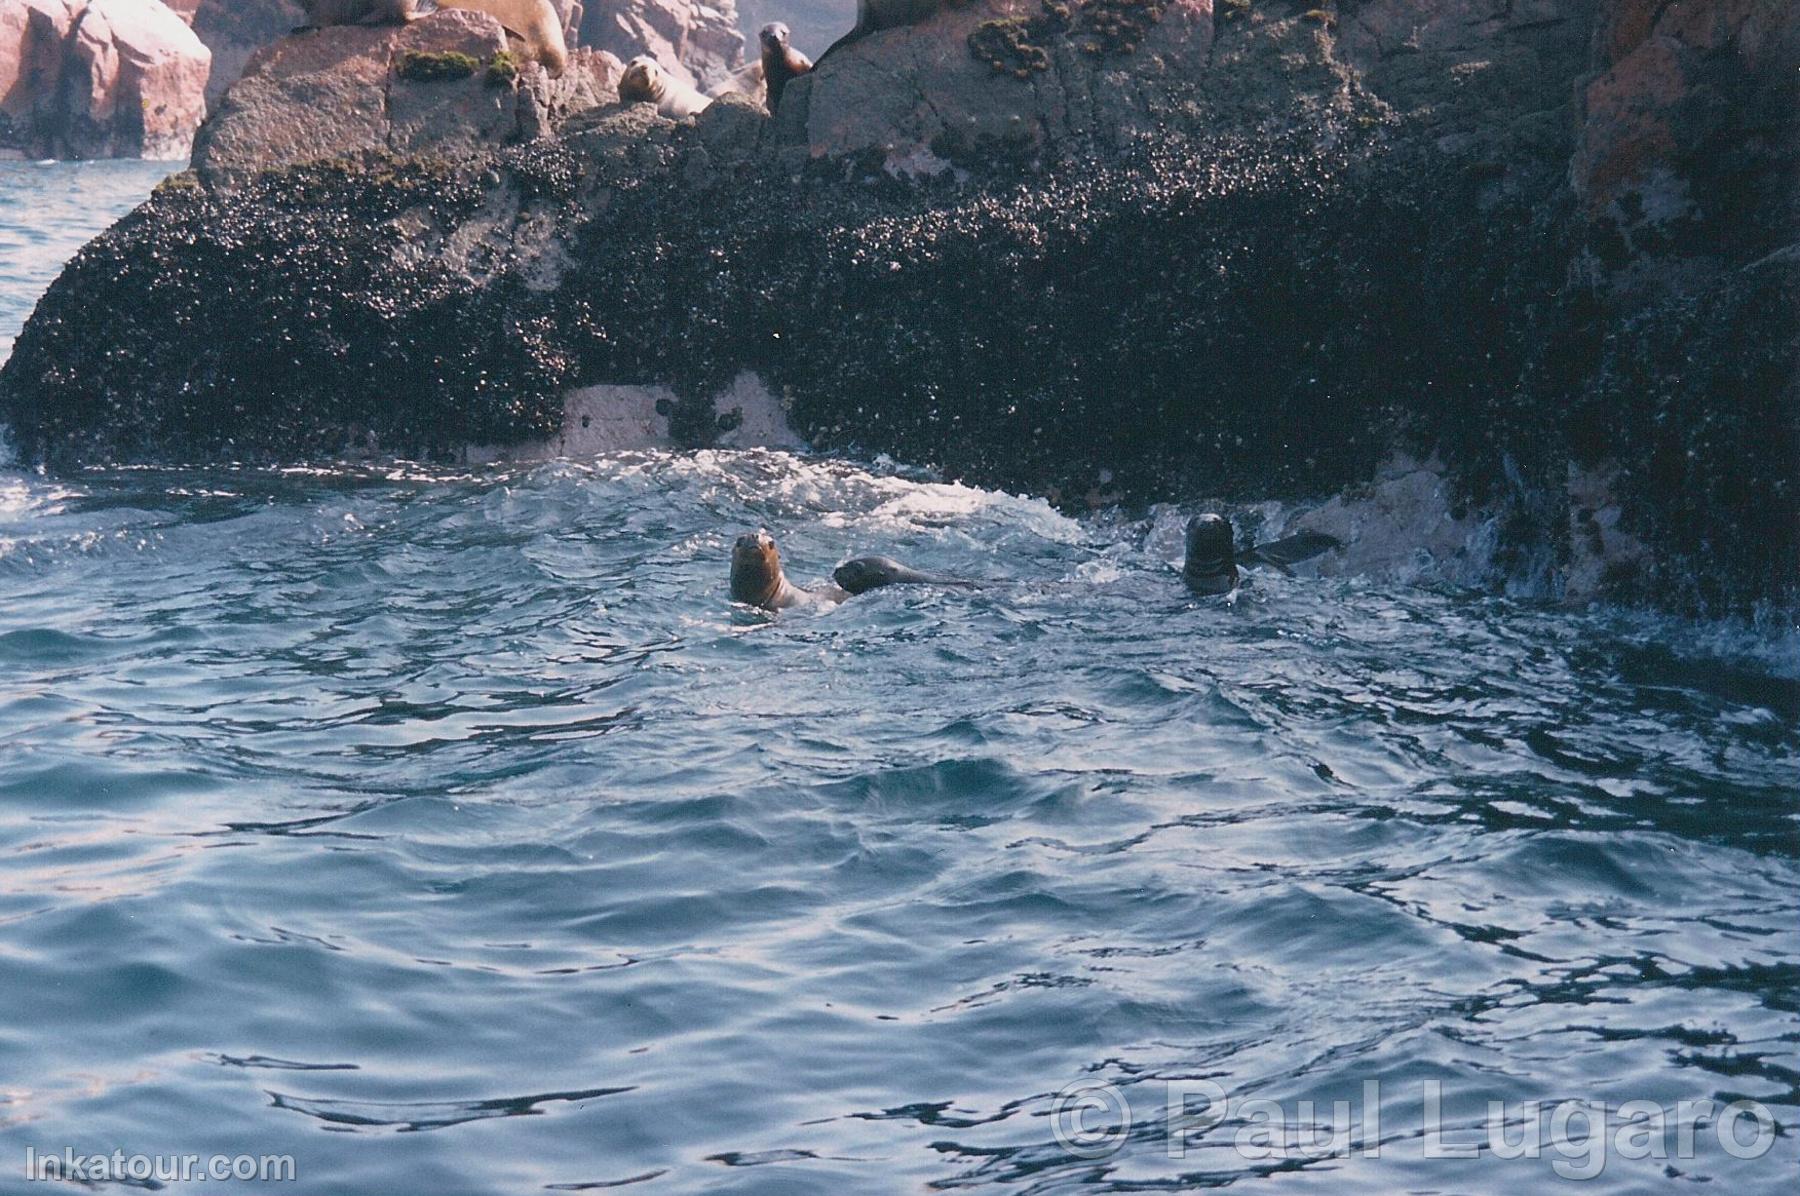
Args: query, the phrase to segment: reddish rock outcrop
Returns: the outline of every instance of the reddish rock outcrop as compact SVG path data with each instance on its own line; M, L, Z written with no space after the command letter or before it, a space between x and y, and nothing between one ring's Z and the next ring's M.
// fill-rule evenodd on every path
M579 43L610 53L625 62L640 54L649 54L678 76L707 92L723 87L743 64L745 41L733 0L583 0Z
M328 159L353 158L372 153L454 160L545 134L566 117L616 97L617 60L608 55L577 51L562 78L551 80L534 64L507 71L508 35L492 16L468 10L440 10L404 28L341 26L286 36L253 56L242 78L231 87L195 143L193 166L211 181L220 182L262 170Z
M1787 0L1613 0L1604 6L1593 37L1596 72L1580 88L1578 132L1570 177L1578 199L1597 228L1597 255L1623 292L1685 288L1705 281L1718 268L1761 256L1796 240L1800 203L1800 7Z
M672 70L686 71L692 82L720 82L742 63L743 41L732 0L703 3L698 0L551 0L565 21L565 40L571 49L583 44L611 53L623 61L641 53L651 53ZM214 53L214 68L207 86L208 103L216 107L223 94L244 72L252 55L305 23L303 14L294 0L173 0L172 5Z
M0 150L33 156L78 158L135 157L170 159L185 157L205 112L204 91L211 55L176 13L156 0L0 0Z

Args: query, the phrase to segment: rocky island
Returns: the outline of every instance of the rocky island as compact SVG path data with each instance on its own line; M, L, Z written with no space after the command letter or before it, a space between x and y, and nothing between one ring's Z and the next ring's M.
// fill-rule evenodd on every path
M1082 505L1194 497L1342 496L1319 515L1348 522L1426 478L1410 519L1491 539L1492 582L1534 576L1550 591L1725 613L1793 607L1799 582L1800 9L1774 0L947 0L837 46L768 113L738 41L656 34L608 45L592 33L605 2L561 6L575 51L558 79L525 62L492 16L446 9L402 27L337 27L285 36L256 52L198 130L191 168L78 256L46 296L0 375L0 415L23 456L59 469L95 462L300 459L351 453L466 460L646 444L805 442L819 450L890 454L966 479ZM624 52L643 52L720 99L682 121L616 99ZM691 27L713 28L720 9L692 6Z

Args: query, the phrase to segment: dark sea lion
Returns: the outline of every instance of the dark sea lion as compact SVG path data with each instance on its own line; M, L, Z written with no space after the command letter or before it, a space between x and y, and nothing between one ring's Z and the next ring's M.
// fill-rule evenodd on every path
M944 6L945 0L858 0L856 22L851 30L831 45L820 57L820 63L839 49L875 32L919 23L935 13Z
M838 566L833 575L833 581L849 595L858 595L873 589L899 584L918 584L968 588L977 588L981 583L927 573L909 568L890 558L879 556L870 556L849 560Z
M766 105L771 116L777 111L783 91L790 80L813 70L813 62L790 45L790 31L784 23L773 22L764 26L760 32L761 56L766 93Z
M298 0L308 23L300 28L320 28L343 25L407 24L421 16L420 0Z
M1239 585L1239 565L1267 565L1289 573L1291 565L1310 559L1342 545L1335 537L1320 533L1306 532L1252 548L1241 554L1236 553L1233 529L1228 520L1216 514L1202 514L1190 520L1186 528L1183 576L1189 588L1198 594L1215 595L1228 593Z

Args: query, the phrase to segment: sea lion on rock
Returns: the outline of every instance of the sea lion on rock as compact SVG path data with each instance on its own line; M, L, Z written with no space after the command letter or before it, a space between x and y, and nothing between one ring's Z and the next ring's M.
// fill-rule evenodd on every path
M539 63L551 78L561 77L567 65L568 53L563 33L563 22L550 0L437 0L438 9L461 9L486 13L494 17L507 32L523 44L526 55Z
M813 62L791 46L789 27L780 21L764 25L759 35L767 109L771 115L776 113L785 87L790 80L813 70Z
M766 531L743 533L734 543L731 560L730 591L732 600L771 611L812 603L835 603L870 590L896 584L930 584L973 588L981 584L929 574L908 568L889 558L877 556L857 558L837 566L831 584L807 591L793 585L784 576L776 543Z
M669 74L656 59L648 55L641 55L632 59L621 74L618 89L620 100L625 103L653 102L661 115L678 119L698 114L711 104L712 100L681 80Z
M407 24L422 15L419 10L420 0L298 0L308 24L300 28L311 29L347 25Z
M1321 533L1305 532L1250 549L1240 555L1236 552L1232 526L1228 520L1216 514L1202 514L1191 519L1186 526L1183 577L1189 588L1199 594L1216 595L1229 593L1240 584L1238 565L1268 565L1289 573L1291 565L1310 559L1342 545L1336 538Z

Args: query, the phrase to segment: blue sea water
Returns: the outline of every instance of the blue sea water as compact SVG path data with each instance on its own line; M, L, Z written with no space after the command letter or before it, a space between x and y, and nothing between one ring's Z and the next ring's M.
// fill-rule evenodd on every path
M0 470L0 1192L28 1191L26 1155L290 1156L296 1180L166 1187L404 1196L607 1190L740 1193L1169 1192L1220 1186L1320 1193L1791 1190L1800 1107L1800 682L1785 650L1741 631L1357 579L1263 576L1234 603L1186 597L1172 568L1172 520L1066 519L1038 501L935 481L913 470L750 452L637 455L470 472L403 467L104 469L63 477ZM724 561L736 531L773 529L799 582L862 550L1007 584L966 591L888 590L830 609L761 617L727 603ZM0 210L0 244L103 222L130 191L102 169ZM5 312L24 312L54 268L7 258L0 285Z
M0 363L10 355L14 338L40 296L69 258L88 240L144 200L152 188L180 165L163 162L117 161L78 163L0 161Z

